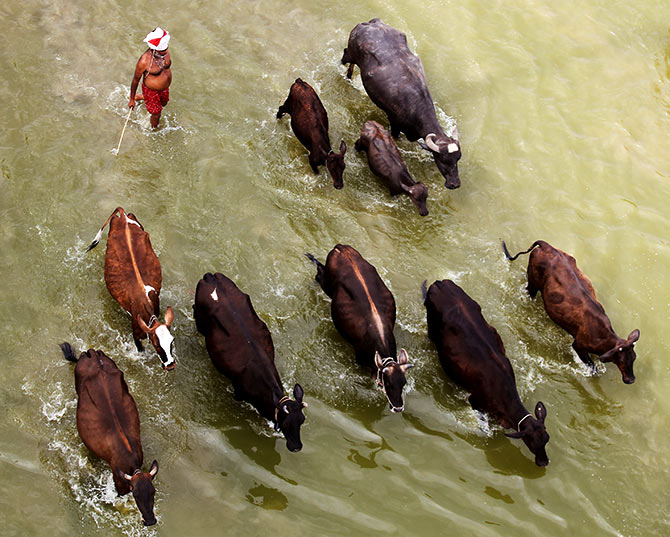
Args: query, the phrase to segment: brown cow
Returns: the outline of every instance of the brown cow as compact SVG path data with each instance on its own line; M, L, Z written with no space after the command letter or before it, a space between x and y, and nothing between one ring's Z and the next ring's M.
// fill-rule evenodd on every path
M633 346L640 336L639 330L633 330L625 340L617 336L603 307L596 298L595 291L590 281L577 266L573 257L539 239L527 250L511 256L504 242L503 249L507 258L512 261L520 255L531 252L527 271L528 277L528 292L533 299L540 290L546 311L551 319L575 338L572 346L581 360L593 369L595 367L589 353L597 355L602 362L614 362L622 374L623 383L630 384L634 382L633 363L636 358Z
M481 307L451 280L435 281L426 292L426 281L423 285L424 302L426 307L429 336L436 346L441 364L449 377L459 385L471 393L469 401L473 409L488 413L503 427L516 429L515 433L504 433L511 438L521 438L535 456L535 463L539 466L546 466L549 462L545 447L550 437L545 428L546 409L542 401L536 404L534 418L528 411L518 395L514 372L505 352L503 343L495 328L488 324L481 313Z
M374 266L365 260L353 247L338 244L328 254L325 266L311 254L305 254L317 267L316 280L331 299L331 315L338 332L354 347L356 360L361 365L370 367L378 385L386 395L391 411L395 413L404 411L403 389L406 383L405 372L414 365L408 362L408 355L404 348L396 352L396 342L393 332L396 315L395 299L378 274Z
M366 151L369 166L372 172L386 182L392 196L403 194L408 195L417 208L421 216L426 216L428 212L426 201L428 194L428 189L424 184L413 180L407 168L393 139L385 129L377 122L370 120L363 125L360 137L355 144L356 151Z
M105 257L104 276L106 285L111 295L131 316L134 341L139 352L143 350L141 340L148 337L160 358L164 369L173 370L176 365L172 355L173 337L170 332L174 314L172 307L168 306L165 312L165 323L159 323L159 297L162 280L161 265L151 245L149 236L133 213L126 213L123 208L117 207L100 229L87 251L93 249L100 241L104 229L109 223L109 232Z
M154 501L155 489L152 481L158 471L158 462L154 459L149 472L142 472L143 454L140 433L140 419L135 402L129 391L122 372L111 359L102 352L92 349L81 353L78 359L69 342L60 345L66 359L76 363L75 372L75 386L78 397L77 410L77 428L82 441L94 454L107 462L111 468L116 489L119 495L132 493L145 525L150 526L156 524L154 512Z
M319 97L310 85L298 78L291 86L289 95L283 105L279 109L276 116L279 120L287 112L291 117L291 127L297 138L309 150L309 162L314 172L318 174L318 167L325 164L333 180L335 189L340 189L344 186L342 176L345 168L344 155L347 148L345 143L342 139L339 150L340 154L335 153L331 147L328 131L328 119L326 111Z

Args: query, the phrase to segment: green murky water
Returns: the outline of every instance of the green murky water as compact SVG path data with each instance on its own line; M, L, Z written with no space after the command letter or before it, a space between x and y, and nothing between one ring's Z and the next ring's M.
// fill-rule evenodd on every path
M0 372L0 514L2 535L119 535L472 536L601 535L641 537L668 534L669 357L665 334L670 300L668 231L670 100L670 5L664 2L356 2L318 5L312 2L168 2L146 6L124 0L106 3L8 0L0 9L3 129L0 134L0 317L4 355ZM399 146L414 178L428 184L430 216L420 219L408 198L392 199L352 146L365 119L387 120L365 95L358 74L349 82L339 61L351 28L375 16L407 33L411 48L421 56L442 124L457 125L463 150L460 190L449 192L426 154L402 137ZM550 466L537 469L527 448L469 409L465 394L444 377L427 334L419 284L439 278L452 278L482 305L484 315L499 331L515 370L521 397L530 409L540 399L547 405ZM221 270L246 291L273 334L279 369L286 387L301 382L308 405L302 452L294 455L253 410L234 401L230 383L214 371L192 319L193 291L201 275ZM59 354L58 342L102 349L122 367L140 409L146 465L158 458L156 527L144 529L131 498L117 499L107 466L90 455L77 436L72 368ZM302 254L307 250L322 258L338 242L351 244L375 265L393 292L399 309L395 335L413 361L404 414L393 415L330 321L328 300L313 281L314 269ZM509 264L500 251L501 237L517 252L541 238L576 256L621 336L639 327L635 385L625 386L612 365L591 376L570 350L571 341L524 292L525 260ZM110 212L119 205L135 213L149 232L163 267L162 307L174 306L177 371L163 374L154 354L135 352L127 317L107 293L102 277L104 248L83 252ZM335 192L325 170L314 176L287 120L273 117L296 76L312 83L328 110L332 143L347 140L345 188ZM127 110L128 90L143 36L157 24L170 30L174 80L159 132L152 132L143 106L133 113L118 158L114 152Z

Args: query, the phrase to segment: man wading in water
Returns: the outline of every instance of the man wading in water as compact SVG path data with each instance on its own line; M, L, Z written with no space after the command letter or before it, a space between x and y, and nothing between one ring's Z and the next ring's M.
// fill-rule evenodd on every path
M162 109L169 102L169 87L172 81L171 60L168 48L170 37L169 33L158 27L147 35L144 40L150 48L141 55L137 63L130 90L129 108L134 108L136 100L144 100L146 108L151 114L150 123L153 128L157 128L160 118ZM145 76L142 85L142 94L135 95L141 76Z

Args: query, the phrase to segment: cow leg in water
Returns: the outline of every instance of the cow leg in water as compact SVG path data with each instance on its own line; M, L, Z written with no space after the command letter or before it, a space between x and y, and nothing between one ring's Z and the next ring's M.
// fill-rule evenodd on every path
M318 166L313 159L313 153L310 152L309 159L309 163L315 174L319 174Z
M572 347L575 351L579 357L586 365L590 367L591 371L595 373L596 367L593 361L589 356L589 352L584 349L578 348L576 341L573 341Z
M531 298L533 299L536 297L538 290L538 288L537 288L529 281L527 288L527 290Z
M401 130L400 128L393 124L395 123L391 122L390 127L391 129L391 133L392 137L397 139L399 137Z
M138 352L143 352L143 346L140 340L134 337L134 339L133 337Z
M468 400L470 404L473 409L479 412L485 412L480 402L475 396L475 394L471 394L468 398Z

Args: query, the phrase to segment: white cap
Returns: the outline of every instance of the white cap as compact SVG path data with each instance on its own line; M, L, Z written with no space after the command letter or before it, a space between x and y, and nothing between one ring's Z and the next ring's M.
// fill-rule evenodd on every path
M153 31L149 33L143 41L146 42L150 49L161 51L166 50L168 46L170 39L170 34L166 31L160 28L161 27L156 27Z

